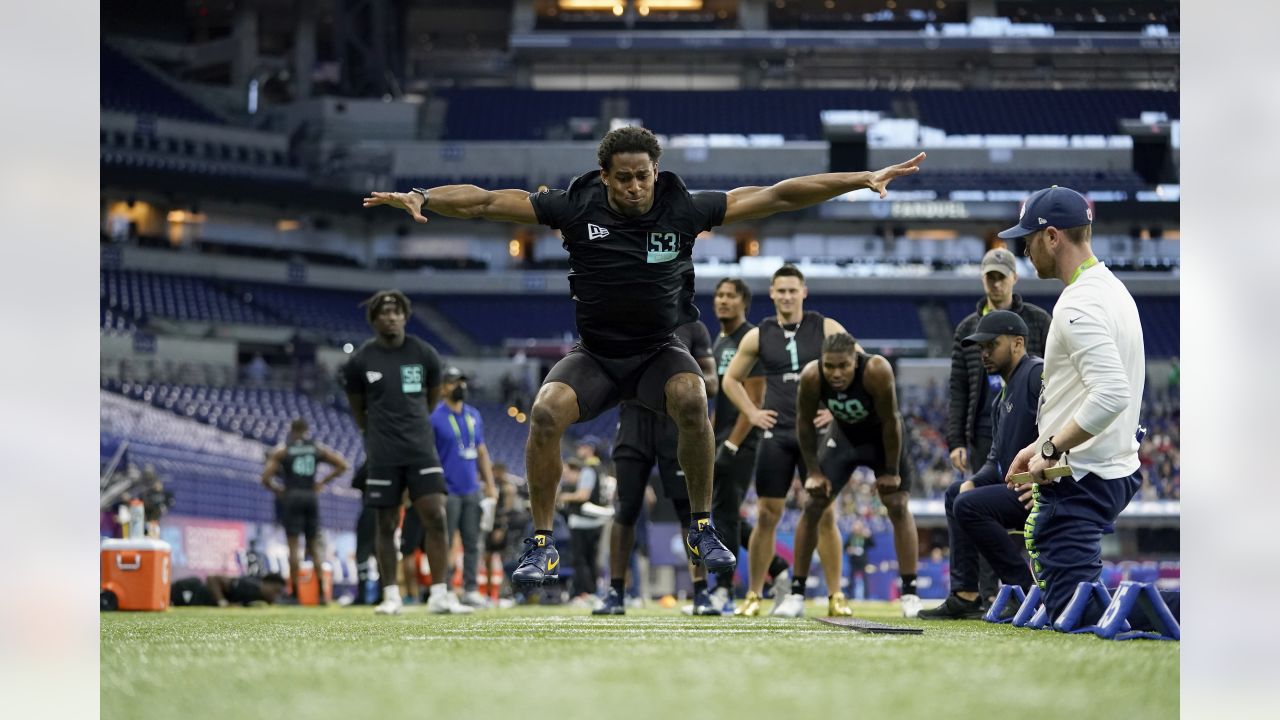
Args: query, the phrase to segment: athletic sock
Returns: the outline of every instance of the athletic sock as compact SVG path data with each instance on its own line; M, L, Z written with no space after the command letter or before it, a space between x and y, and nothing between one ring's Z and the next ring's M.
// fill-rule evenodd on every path
M804 595L807 578L807 576L801 576L797 575L793 577L791 585L791 594Z
M387 585L383 587L383 601L401 601L400 590L399 586L395 584L391 585Z
M696 528L699 520L705 519L709 520L712 514L709 512L690 512L690 528Z
M775 555L770 564L768 571L768 575L773 578L777 578L781 573L789 569L789 564L786 560L779 556Z
M706 592L708 588L708 582L704 579L702 580L696 580L693 584L695 595Z
M901 595L918 595L916 584L917 575L913 574L903 574L901 577Z
M717 588L723 588L731 594L733 590L734 580L734 576L733 572L725 572L716 574Z
M610 587L620 596L624 595L625 591L626 582L625 578L612 578L610 581Z
M448 592L448 585L444 582L432 584L430 587L430 596L433 597L445 594Z
M553 534L551 530L535 530L534 537L545 536L548 544L554 543L554 538Z

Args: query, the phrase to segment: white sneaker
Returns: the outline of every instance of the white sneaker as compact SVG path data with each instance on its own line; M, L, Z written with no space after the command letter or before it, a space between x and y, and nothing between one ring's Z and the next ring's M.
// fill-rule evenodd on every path
M789 569L781 572L774 580L771 586L772 592L774 599L774 605L771 614L775 614L777 610L782 604L787 596L790 592L791 580Z
M922 608L922 601L916 594L906 594L901 596L900 601L904 618L917 618L918 615Z
M403 608L403 601L399 597L386 599L381 603L375 607L374 612L379 615L400 615Z
M801 594L787 594L779 604L772 610L771 615L781 617L792 617L794 618L803 617L805 613L805 597Z
M445 592L433 594L427 601L427 609L430 614L469 614L474 612L475 608L461 603L451 592Z
M464 592L460 600L462 604L479 609L487 608L491 606L490 598L482 594L477 590Z
M716 587L710 594L712 604L717 610L724 611L724 607L728 603L730 598L728 589L724 587Z

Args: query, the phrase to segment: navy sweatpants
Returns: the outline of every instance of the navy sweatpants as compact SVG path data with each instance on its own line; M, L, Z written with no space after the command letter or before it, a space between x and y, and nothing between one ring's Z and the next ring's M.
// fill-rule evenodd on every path
M1107 480L1090 473L1077 482L1067 477L1056 483L1049 483L1038 486L1037 501L1026 521L1027 545L1035 577L1041 588L1049 618L1056 619L1070 600L1079 582L1095 582L1101 578L1101 537L1105 527L1112 524L1140 487L1141 477L1136 472L1129 476Z
M951 557L950 563L951 591L979 592L979 554L986 559L1000 581L1029 589L1033 581L1029 568L1021 556L1017 542L1007 532L1012 529L1022 529L1028 512L1015 493L1002 484L981 486L964 493L958 491L963 481L956 481L949 486L945 495L945 505L950 537Z

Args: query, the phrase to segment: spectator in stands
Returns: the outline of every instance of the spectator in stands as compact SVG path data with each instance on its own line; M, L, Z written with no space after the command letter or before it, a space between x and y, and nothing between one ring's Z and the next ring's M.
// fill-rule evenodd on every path
M1007 472L1006 482L1020 493L1032 490L1034 503L1027 525L1027 546L1049 617L1058 618L1080 582L1098 581L1101 576L1101 537L1140 487L1137 432L1146 368L1142 328L1134 299L1121 281L1094 256L1091 246L1093 211L1087 199L1070 188L1056 186L1035 192L1026 200L1017 225L999 234L1006 239L1026 238L1026 252L1040 277L1058 279L1065 286L1055 307L1045 358L1043 399L1037 421L1038 438L1019 452ZM1045 471L1065 458L1072 475L1066 478L1046 478ZM1030 473L1030 482L1020 482L1020 473Z
M377 292L363 304L375 336L352 354L344 369L344 385L354 420L363 433L369 465L364 501L377 509L377 554L384 601L374 610L379 614L400 614L403 604L396 578L397 565L394 535L400 519L401 500L406 491L425 528L428 560L433 569L447 568L448 547L445 511L447 489L435 444L429 414L440 398L441 364L436 350L429 344L404 332L412 304L398 289ZM461 604L449 590L444 577L435 578L427 608L433 613L469 613L475 609Z
M146 536L156 538L160 538L159 525L161 519L175 503L174 494L166 489L162 480L157 476L150 487L142 495L146 525Z
M283 594L286 580L279 573L271 573L261 578L246 576L233 578L219 575L210 575L203 582L195 576L174 581L170 587L170 605L175 607L194 606L206 606L227 607L232 604L248 607L274 604Z
M270 368L261 353L255 353L250 362L245 365L245 376L247 384L259 387L265 385L270 373Z
M468 390L467 377L459 368L446 367L442 375L442 391L444 399L432 412L431 419L437 452L441 460L448 489L446 509L448 536L451 544L456 531L460 535L463 552L463 593L461 601L469 606L482 607L487 605L487 598L478 592L477 567L480 553L481 493L496 500L498 493L484 436L484 422L478 410L465 402Z
M300 537L305 536L307 551L311 557L318 585L320 602L324 603L323 575L321 568L325 556L319 532L317 492L348 470L348 463L339 453L313 440L308 434L308 424L301 418L295 418L291 423L285 442L275 447L268 456L261 477L261 483L282 500L283 524L288 545L290 576L293 599L297 598L301 564ZM316 482L316 473L319 462L328 464L331 471L321 480ZM276 479L281 473L283 478L282 484Z
M598 168L577 176L566 188L532 193L514 189L493 191L466 184L414 189L410 192L371 192L363 201L364 207L388 206L406 211L418 223L427 223L426 210L451 217L542 225L562 231L573 268L575 320L580 340L546 377L529 413L530 427L526 452L535 530L513 580L533 587L556 579L550 568L560 565L551 526L561 469L561 443L568 425L590 420L623 400L635 400L654 412L665 412L680 426L679 456L690 498L693 525L686 532L686 547L713 573L736 567L736 558L716 532L711 517L714 434L709 419L704 381L697 363L672 335L677 326L698 316L692 301L694 266L691 256L694 237L715 227L800 210L864 188L886 198L889 182L917 172L926 154L877 171L825 173L785 179L773 185L740 187L728 192L690 193L678 175L657 169L662 149L656 136L646 128L630 126L611 129L597 147Z
M950 410L948 415L947 436L952 467L961 473L976 472L986 460L992 444L992 401L1001 392L1002 382L999 374L985 371L976 344L963 344L964 339L974 333L981 318L992 311L1007 310L1018 314L1027 325L1026 352L1043 358L1051 319L1045 310L1022 300L1021 296L1013 291L1018 279L1014 253L1001 246L988 251L983 258L981 268L984 296L977 304L977 309L959 323L954 336L950 377ZM981 590L984 598L995 594L995 582L990 567L983 561L981 573Z

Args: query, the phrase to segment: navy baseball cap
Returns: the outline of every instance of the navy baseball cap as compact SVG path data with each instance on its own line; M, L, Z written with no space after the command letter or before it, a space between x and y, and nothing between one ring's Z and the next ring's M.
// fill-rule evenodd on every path
M1024 237L1048 226L1065 229L1091 224L1093 220L1093 211L1087 199L1079 193L1069 188L1055 185L1035 192L1022 205L1018 224L997 234L1002 239L1015 239Z
M442 382L445 383L468 379L468 375L455 366L447 366L442 373Z
M981 318L975 333L964 338L961 342L962 346L968 346L989 341L1001 335L1014 335L1026 337L1029 333L1027 325L1017 313L1005 310L996 310L988 313Z

